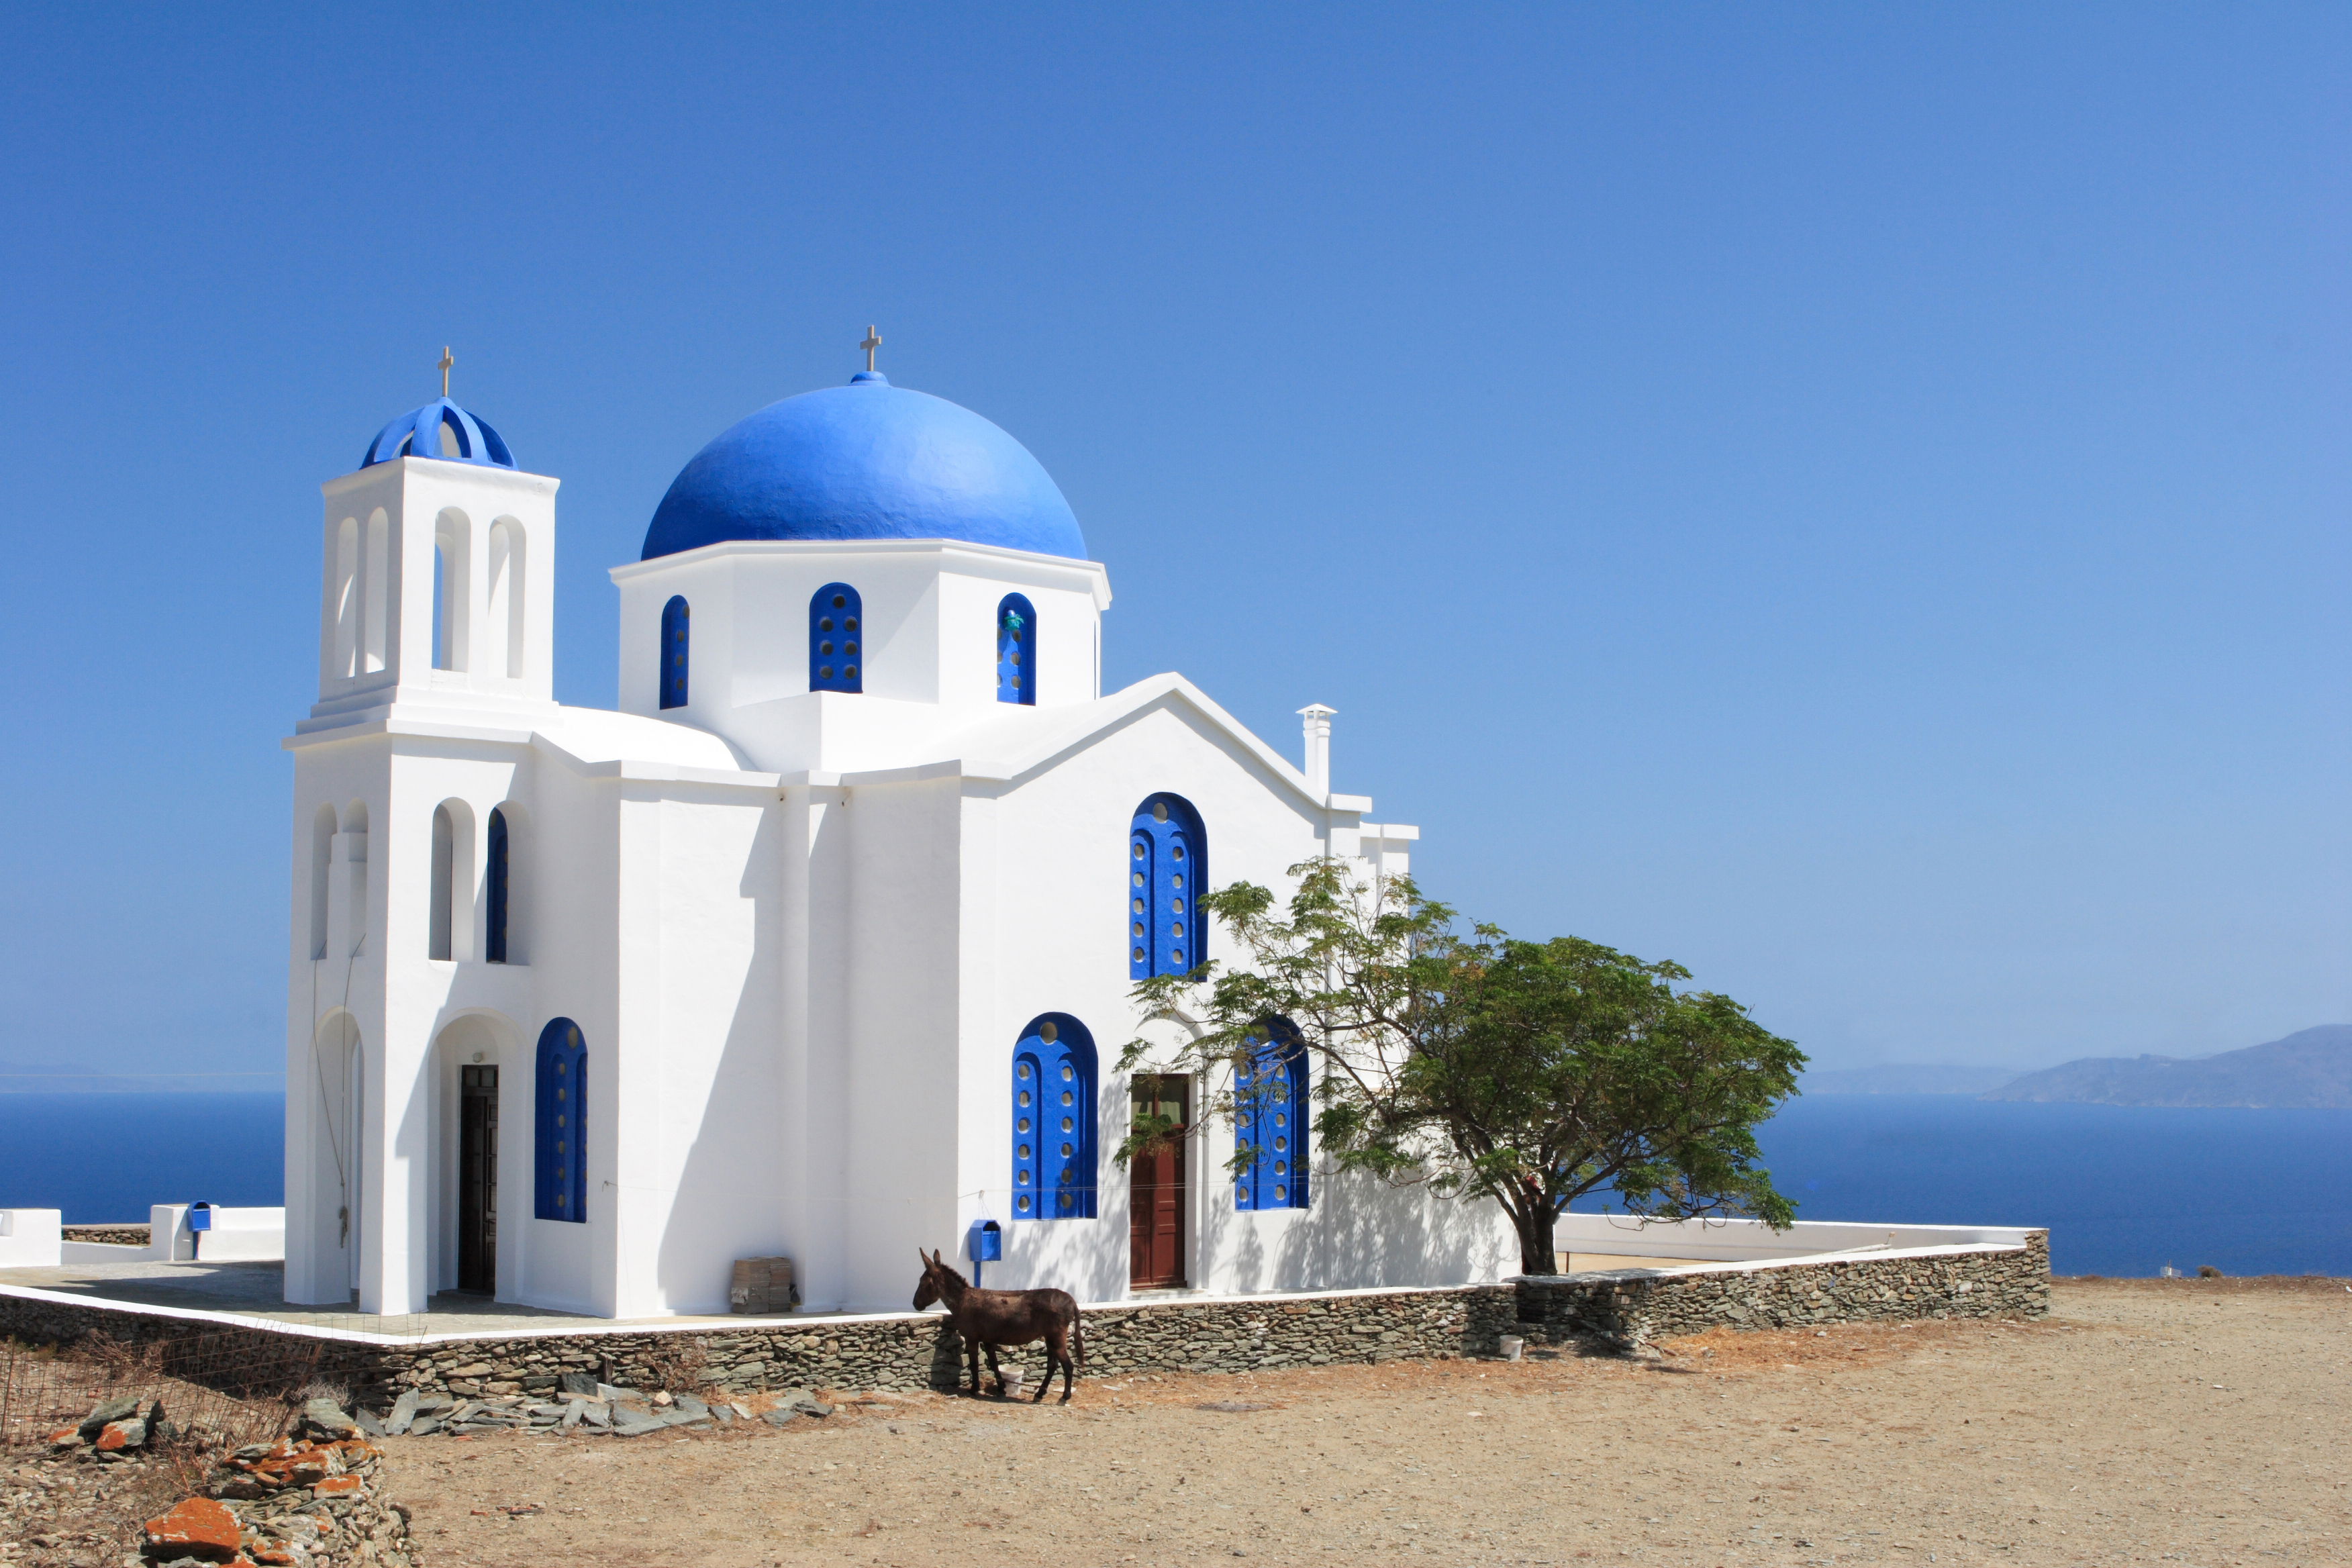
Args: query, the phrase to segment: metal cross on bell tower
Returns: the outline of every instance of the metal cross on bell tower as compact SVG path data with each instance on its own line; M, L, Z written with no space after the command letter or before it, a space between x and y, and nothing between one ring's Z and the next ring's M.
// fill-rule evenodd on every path
M449 395L449 373L455 363L448 345L445 345L443 354L437 364L442 378L441 395L446 401Z
M875 354L882 341L876 327L870 324L866 337L857 346L865 351L866 358L866 369L868 374L876 371Z

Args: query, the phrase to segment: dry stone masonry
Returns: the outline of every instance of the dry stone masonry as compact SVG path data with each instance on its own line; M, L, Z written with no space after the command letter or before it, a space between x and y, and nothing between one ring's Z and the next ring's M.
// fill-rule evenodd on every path
M1496 1354L1506 1334L1537 1346L1582 1342L1621 1351L1716 1327L1757 1328L1958 1317L2040 1317L2048 1311L2047 1232L2029 1231L2023 1247L1970 1247L1665 1271L1635 1268L1442 1289L1129 1303L1084 1310L1086 1376L1119 1376L1139 1372L1220 1372ZM354 1416L371 1433L533 1429L630 1433L743 1419L747 1395L793 1390L779 1408L818 1416L811 1389L908 1391L954 1388L961 1370L961 1344L940 1315L897 1315L747 1321L719 1329L597 1331L395 1343L335 1339L320 1373L348 1382L362 1407ZM35 1302L0 1293L0 1328L28 1337L73 1339L92 1326L126 1340L166 1332L174 1325L131 1309ZM1041 1352L1012 1351L1002 1357L1014 1366Z

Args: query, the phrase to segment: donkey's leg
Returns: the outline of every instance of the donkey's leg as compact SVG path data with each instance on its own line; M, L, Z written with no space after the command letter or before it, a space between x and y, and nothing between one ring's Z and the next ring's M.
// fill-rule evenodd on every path
M996 1343L990 1342L985 1347L990 1373L995 1384L995 1390L1000 1398L1006 1392L1004 1379L998 1359Z
M981 1368L982 1342L975 1337L967 1337L966 1345L971 1381L971 1392L976 1398L982 1392Z
M1047 1327L1045 1338L1045 1346L1047 1358L1047 1368L1032 1403L1041 1403L1050 1390L1055 1371L1066 1368L1068 1363L1066 1330L1057 1325ZM1068 1398L1066 1381L1065 1403Z

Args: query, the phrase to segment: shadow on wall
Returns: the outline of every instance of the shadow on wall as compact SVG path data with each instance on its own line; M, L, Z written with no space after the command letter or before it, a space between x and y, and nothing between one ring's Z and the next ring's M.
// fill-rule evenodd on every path
M774 966L757 963L758 953L775 951L779 939L776 866L784 830L778 813L762 812L745 854L737 905L683 919L684 905L673 906L664 926L664 943L686 961L677 964L665 953L665 972L693 973L696 1006L729 1006L726 1033L706 1086L665 1073L665 1100L673 1083L679 1101L699 1105L698 1117L677 1165L677 1183L662 1230L655 1279L668 1310L694 1313L726 1313L733 1259L786 1254L780 1153L775 1142L775 1114L780 1102L775 1025L781 1007L771 979ZM730 955L723 982L714 971L719 954ZM615 1201L592 1183L590 1201ZM612 1167L608 1151L600 1167Z
M1237 1276L1238 1288L1329 1289L1366 1288L1385 1284L1454 1285L1495 1277L1494 1234L1499 1210L1487 1197L1441 1198L1421 1184L1391 1185L1367 1173L1317 1173L1312 1208L1286 1228L1274 1247L1270 1276ZM1506 1271L1516 1271L1516 1249L1506 1261ZM1256 1284L1255 1278L1270 1278L1285 1284Z

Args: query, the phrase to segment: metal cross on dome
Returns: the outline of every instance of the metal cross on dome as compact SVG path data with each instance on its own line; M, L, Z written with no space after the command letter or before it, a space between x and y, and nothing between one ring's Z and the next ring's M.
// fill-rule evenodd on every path
M875 353L882 341L876 327L869 324L867 335L857 346L866 352L866 370L869 373L876 371Z
M441 396L446 399L449 396L449 373L455 362L448 346L445 345L443 355L436 364L442 374Z

